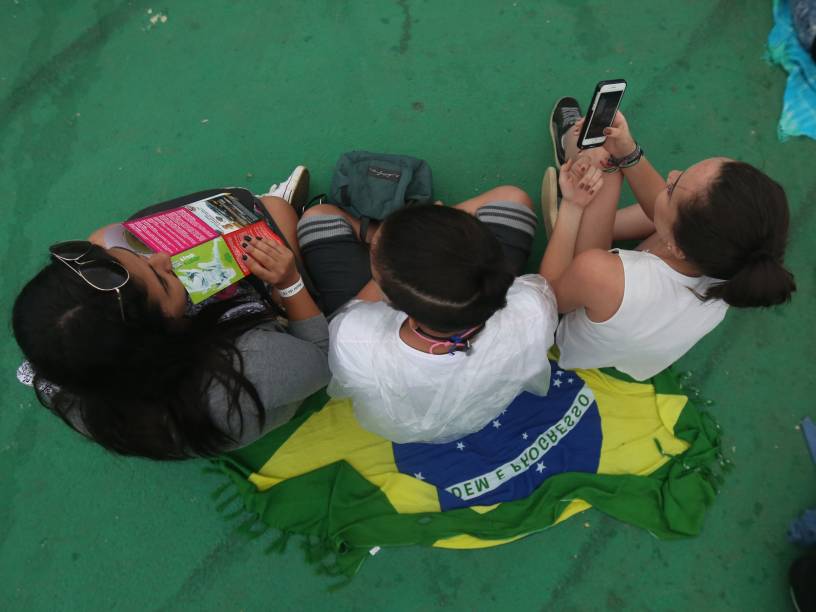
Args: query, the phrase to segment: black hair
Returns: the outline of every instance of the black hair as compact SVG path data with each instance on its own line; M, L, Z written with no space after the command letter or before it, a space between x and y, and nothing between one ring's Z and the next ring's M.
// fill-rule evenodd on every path
M208 306L179 325L165 317L158 306L149 301L145 287L133 279L120 289L126 318L123 322L115 292L103 292L92 288L63 264L54 260L29 281L15 300L12 321L15 339L36 372L34 384L39 401L62 418L68 425L115 453L159 459L179 459L196 456L212 456L232 446L237 440L213 421L207 391L214 381L226 388L228 423L237 421L242 431L245 417L254 417L262 428L265 415L256 389L243 374L243 360L235 345L236 338L259 321L259 315L220 322L221 316L236 303L227 301ZM96 259L112 259L105 250L94 246L91 254ZM58 386L54 396L43 393L42 380Z
M793 276L784 266L784 256L787 243L789 220L788 204L783 188L764 173L747 163L736 161L726 161L708 188L680 205L673 231L676 244L704 275L725 281L711 286L703 298L708 299L718 298L735 307L765 307L788 302L796 288Z
M514 280L500 243L485 224L466 212L454 208L432 205L406 207L391 214L381 226L372 255L372 262L379 275L379 286L392 305L434 331L454 332L482 324L506 304L506 294Z

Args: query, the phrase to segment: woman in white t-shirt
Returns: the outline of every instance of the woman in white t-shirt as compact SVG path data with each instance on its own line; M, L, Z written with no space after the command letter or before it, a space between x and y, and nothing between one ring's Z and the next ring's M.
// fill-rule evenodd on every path
M455 207L419 206L398 210L383 222L371 245L371 268L376 297L383 296L385 301L354 300L339 310L330 323L330 367L333 377L328 389L332 397L352 397L356 416L364 428L397 442L448 442L479 430L504 410L520 392L526 390L543 396L548 390L551 369L545 355L553 343L557 317L555 298L547 282L538 275L515 277L523 267L530 250L536 222L528 195L515 187L501 187ZM369 286L360 295L373 297Z
M790 217L783 188L752 165L724 158L705 159L682 172L672 171L665 182L647 160L630 133L626 120L620 112L609 129L604 147L579 153L575 145L581 124L577 101L564 97L556 104L551 123L557 159L591 159L612 173L605 175L603 188L589 207L582 208L564 196L540 270L555 289L560 312L566 313L558 327L559 366L566 368L614 367L638 380L645 380L671 365L723 319L728 307L766 307L787 302L795 288L792 274L783 266ZM622 178L626 178L639 203L616 212ZM545 215L554 216L556 195L551 170L544 183ZM610 250L613 240L642 239L636 251Z

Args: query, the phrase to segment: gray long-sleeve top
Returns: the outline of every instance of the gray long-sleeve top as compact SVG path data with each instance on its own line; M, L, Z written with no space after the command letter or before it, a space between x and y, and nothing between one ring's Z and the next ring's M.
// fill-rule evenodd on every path
M244 375L255 386L266 414L263 429L259 428L253 402L246 394L242 394L240 404L244 414L242 427L240 417L236 411L228 415L227 410L228 403L225 388L219 383L214 382L208 391L210 411L215 423L237 440L236 448L248 445L266 433L291 419L302 400L328 384L331 376L327 360L329 338L328 325L325 316L321 315L300 321L290 321L287 330L274 321L264 322L241 335L235 343L243 358Z

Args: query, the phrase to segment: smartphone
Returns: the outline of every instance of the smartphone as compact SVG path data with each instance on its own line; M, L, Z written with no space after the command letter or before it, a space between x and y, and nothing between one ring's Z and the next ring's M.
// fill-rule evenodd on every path
M597 147L603 145L606 139L603 131L612 124L627 84L623 79L601 81L597 84L581 131L578 140L578 147L582 149Z

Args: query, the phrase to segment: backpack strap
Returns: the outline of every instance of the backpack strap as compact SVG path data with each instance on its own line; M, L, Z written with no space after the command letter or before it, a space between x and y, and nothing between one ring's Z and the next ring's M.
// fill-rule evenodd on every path
M367 245L366 238L370 224L371 218L364 215L361 219L359 234L360 234L360 240L362 243Z

